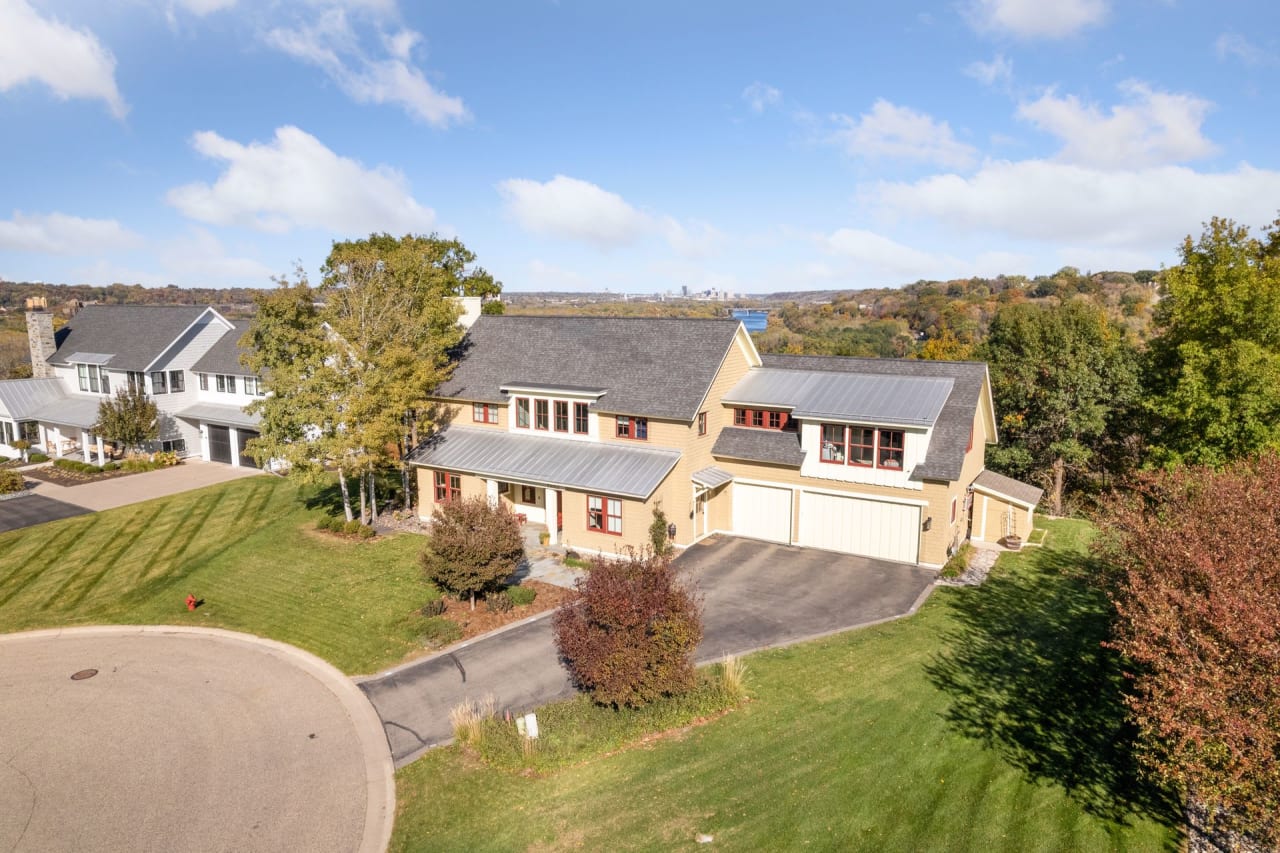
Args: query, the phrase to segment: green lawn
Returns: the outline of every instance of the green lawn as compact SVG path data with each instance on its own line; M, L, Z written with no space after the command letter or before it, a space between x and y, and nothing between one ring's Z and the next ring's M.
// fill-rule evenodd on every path
M399 811L393 850L694 849L697 832L715 836L711 849L752 850L1176 850L1176 812L1167 799L1135 782L1118 696L1119 673L1115 660L1097 645L1107 630L1105 607L1097 595L1072 575L1086 562L1081 550L1089 526L1070 521L1051 523L1045 547L1003 557L985 586L977 589L939 589L918 615L906 620L747 658L752 701L722 719L679 735L541 776L491 769L457 746L431 752L398 774Z
M421 579L416 558L423 540L408 534L358 543L325 538L312 531L322 493L278 478L263 476L0 535L0 632L80 624L145 623L215 626L258 634L305 648L350 673L371 673L422 647L417 642L423 619L413 611L434 594ZM183 605L188 593L205 601L193 614Z

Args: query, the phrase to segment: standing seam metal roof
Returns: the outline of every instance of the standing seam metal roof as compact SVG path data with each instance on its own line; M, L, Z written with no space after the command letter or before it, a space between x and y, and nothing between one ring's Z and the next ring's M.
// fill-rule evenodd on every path
M536 436L514 435L506 432L453 426L443 430L417 447L406 459L414 464L507 480L603 493L609 495L647 499L679 461L680 451L664 448L632 448L609 444Z
M596 406L603 412L693 421L741 324L735 320L660 318L565 317L481 315L459 347L458 362L450 378L438 388L437 396L467 401L506 403L508 398L500 389L511 383L608 389Z
M791 408L795 418L824 419L910 426L932 426L954 385L953 378L856 374L761 367L750 371L725 396L725 403Z
M46 405L68 397L59 379L17 379L0 381L0 405L10 418L15 421L32 419L34 413Z

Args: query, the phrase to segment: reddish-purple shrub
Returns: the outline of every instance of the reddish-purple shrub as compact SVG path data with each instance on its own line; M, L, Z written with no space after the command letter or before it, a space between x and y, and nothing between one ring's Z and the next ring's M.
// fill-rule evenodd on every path
M476 593L498 590L515 571L524 556L523 542L518 521L508 508L502 505L492 507L484 496L452 501L440 505L433 513L431 535L420 559L426 578L445 590L459 596L469 596L474 611Z
M557 646L576 682L600 704L635 707L691 689L696 681L692 657L702 637L701 606L695 594L679 581L669 556L632 552L622 560L595 559L588 575L578 581L579 596L563 604L553 619Z

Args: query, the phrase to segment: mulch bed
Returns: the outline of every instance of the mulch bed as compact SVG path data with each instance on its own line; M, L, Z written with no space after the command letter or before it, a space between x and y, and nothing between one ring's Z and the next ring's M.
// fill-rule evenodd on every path
M44 481L55 485L71 487L104 480L143 473L139 471L129 471L121 469L113 471L89 474L67 470L50 465L23 471L24 476L33 479Z
M491 612L487 610L484 601L478 598L475 611L470 610L469 601L460 602L446 596L446 608L443 616L457 623L463 632L461 640L466 640L529 617L556 608L567 599L576 595L575 591L534 580L525 580L519 586L534 589L537 593L534 602L528 605L517 606L506 612Z

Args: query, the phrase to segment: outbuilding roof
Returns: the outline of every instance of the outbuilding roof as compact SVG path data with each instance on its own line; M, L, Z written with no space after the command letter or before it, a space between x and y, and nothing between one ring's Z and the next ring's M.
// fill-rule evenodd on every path
M34 420L34 414L47 404L68 397L60 379L45 378L47 379L20 379L0 381L0 409L13 421Z
M724 427L711 450L714 457L778 464L798 468L804 460L798 433L793 430L775 430L733 427Z
M951 389L933 424L930 443L925 460L913 469L911 480L955 481L959 479L972 432L973 420L982 400L987 374L986 363L970 362L764 354L760 357L765 368L905 377L942 377L954 380Z
M607 389L595 406L603 412L693 421L741 325L735 320L661 318L563 317L481 315L459 347L457 367L437 391L438 396L466 401L506 403L503 386L536 385L558 388Z
M954 382L953 378L848 373L763 367L749 371L723 399L726 404L790 409L794 418L867 423L877 425L932 426L951 392Z
M202 306L121 306L90 305L83 308L54 334L58 350L47 360L53 365L69 365L75 354L91 355L114 370L144 371L210 308Z
M1014 479L990 470L983 470L973 482L974 488L1011 499L1018 503L1034 508L1039 502L1044 493L1043 489Z
M678 462L681 454L675 449L624 446L537 436L516 435L500 431L453 426L444 429L415 448L406 459L413 464L445 469L502 480L596 492L615 496L647 499Z
M233 329L225 333L196 361L191 370L198 373L241 375L254 375L251 371L240 362L241 355L249 352L250 348L241 346L240 342L250 327L249 321L235 321Z

